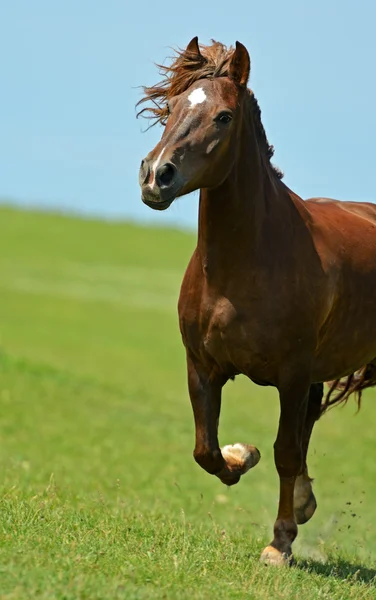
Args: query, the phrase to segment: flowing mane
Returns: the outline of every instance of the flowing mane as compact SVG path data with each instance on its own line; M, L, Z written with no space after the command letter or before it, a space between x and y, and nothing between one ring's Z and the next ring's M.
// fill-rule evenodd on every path
M197 55L181 50L176 50L170 66L157 65L163 80L151 87L143 86L144 97L137 103L137 107L150 102L150 106L144 106L136 115L148 118L152 121L151 126L158 124L165 125L169 114L168 100L184 92L194 83L201 79L208 79L228 76L230 60L234 50L232 46L227 48L224 44L212 40L212 45L200 45L201 56L198 60ZM277 177L281 179L283 175L281 171L269 162L274 154L274 147L269 144L261 119L261 111L258 103L252 91L248 89L249 95L249 106L254 119L256 133L260 146Z

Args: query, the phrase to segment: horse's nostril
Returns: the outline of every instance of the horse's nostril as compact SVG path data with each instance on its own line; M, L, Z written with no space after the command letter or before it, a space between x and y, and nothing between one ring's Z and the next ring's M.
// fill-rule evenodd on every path
M139 181L141 185L142 185L146 184L150 174L150 167L147 161L148 160L143 159L141 162L139 173Z
M158 168L156 174L156 180L159 187L167 187L171 186L176 174L176 168L170 163L166 163Z

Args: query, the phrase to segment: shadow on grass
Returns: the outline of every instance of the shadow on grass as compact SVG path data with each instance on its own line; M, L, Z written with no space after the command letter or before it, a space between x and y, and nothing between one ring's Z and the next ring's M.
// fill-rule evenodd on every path
M359 582L373 585L376 590L376 570L362 566L363 565L352 563L343 559L334 560L324 563L313 560L302 560L297 561L297 567L303 570L323 576L336 578L350 582Z

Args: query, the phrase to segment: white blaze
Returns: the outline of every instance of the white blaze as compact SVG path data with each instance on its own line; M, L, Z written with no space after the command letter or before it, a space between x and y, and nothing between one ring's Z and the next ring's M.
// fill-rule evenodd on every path
M202 88L198 88L194 90L193 90L189 96L188 97L189 102L190 100L191 108L195 106L204 102L207 98L205 93Z
M161 150L161 151L158 157L153 164L152 168L153 174L154 175L152 185L151 183L150 187L153 188L155 184L155 179L156 171L158 167L162 157L165 147Z

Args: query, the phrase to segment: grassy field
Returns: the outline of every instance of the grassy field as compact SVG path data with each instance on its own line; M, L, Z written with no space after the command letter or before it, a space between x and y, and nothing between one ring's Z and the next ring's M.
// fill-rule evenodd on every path
M376 455L375 451L376 393L366 393L361 411L356 417L354 404L330 412L316 427L311 446L310 465L319 507L313 520L301 528L295 547L296 567L277 571L258 564L259 553L270 540L276 509L278 487L272 448L279 416L276 391L256 387L242 377L225 388L220 434L221 444L243 441L258 445L263 456L259 465L231 490L200 469L193 461L193 421L186 387L184 353L178 330L176 303L180 282L195 240L190 234L17 211L0 209L0 442L1 488L0 599L11 600L38 598L47 600L188 599L370 599L376 598L376 505Z

